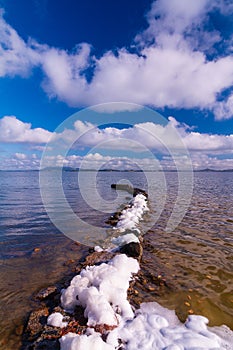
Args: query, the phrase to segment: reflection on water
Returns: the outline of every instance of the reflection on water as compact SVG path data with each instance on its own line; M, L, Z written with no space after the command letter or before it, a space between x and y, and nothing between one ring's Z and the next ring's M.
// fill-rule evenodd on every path
M127 201L128 194L121 192L117 193L110 188L111 183L116 183L123 178L130 181L134 186L147 189L147 178L150 180L150 211L141 225L144 232L150 230L144 238L149 244L149 249L144 252L144 258L147 262L147 268L158 275L155 266L163 266L176 285L176 290L159 297L151 293L145 296L145 300L154 300L171 309L175 309L180 319L184 320L189 313L206 315L210 320L211 325L228 324L233 330L233 249L233 214L232 210L233 196L233 173L198 172L194 174L194 189L191 203L183 220L173 232L169 232L165 229L175 203L178 191L178 179L176 173L165 173L166 184L158 173L110 172L99 172L94 186L86 173L86 188L89 200L93 189L96 185L99 195L104 199L101 211L92 208L92 203L87 203L82 199L77 180L77 173L67 172L63 178L65 194L69 203L77 215L95 227L107 228L104 222L109 215L109 209L114 211L117 205ZM15 328L30 308L30 296L36 290L58 280L64 272L63 263L68 255L80 257L82 253L69 251L66 240L59 239L58 231L50 221L45 211L40 198L38 176L37 172L6 173L1 171L0 176L1 191L0 196L0 232L2 236L0 248L1 256L0 288L1 312L4 318L0 323L1 334L0 339L4 339L10 334L15 334ZM42 245L42 249L38 255L32 254L33 248L44 240L47 244ZM4 349L17 349L10 345ZM111 206L112 200L116 200L112 209ZM14 235L22 236L17 240Z

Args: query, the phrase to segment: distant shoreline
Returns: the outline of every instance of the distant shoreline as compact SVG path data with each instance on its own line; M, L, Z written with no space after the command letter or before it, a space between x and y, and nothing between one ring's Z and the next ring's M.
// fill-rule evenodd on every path
M191 172L190 170L181 170L173 169L175 170L169 169L159 170L132 170L134 169L128 170L108 169L89 169L69 168L62 168L62 171L69 172L97 172L95 171L102 172ZM61 168L57 167L58 168L54 167L54 168L34 169L27 169L21 170L23 169L13 170L9 169L9 170L4 169L0 170L0 172L29 172L50 171L54 171L61 170ZM233 169L224 169L220 170L216 169L211 169L207 168L205 169L196 169L192 171L192 172L196 173L197 172L215 172L219 173L219 172L223 173L228 172L233 172Z

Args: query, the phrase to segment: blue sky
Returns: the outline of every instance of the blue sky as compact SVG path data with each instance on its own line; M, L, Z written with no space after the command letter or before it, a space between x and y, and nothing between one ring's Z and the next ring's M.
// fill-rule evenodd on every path
M158 0L154 1L144 0L127 1L91 0L84 1L68 0L24 0L18 1L0 0L1 13L0 31L0 169L18 169L38 168L43 150L55 129L71 115L85 107L103 103L121 102L146 106L162 114L167 120L168 125L159 130L164 134L162 141L171 147L169 127L175 128L190 154L194 168L209 168L222 169L233 168L233 55L232 24L233 6L232 1L206 0ZM132 105L124 105L123 112L119 116L119 110L99 110L98 114L83 113L76 115L81 122L78 127L72 126L79 136L82 130L89 130L85 142L73 151L73 160L67 161L65 165L78 166L85 156L85 149L92 154L92 166L98 166L110 161L114 162L117 152L122 156L122 152L117 141L126 135L131 141L136 139L155 154L163 167L168 167L168 152L162 151L156 142L148 143L147 138L142 132L139 136L137 126L156 133L154 126L158 121L157 117L149 116L145 113L133 121ZM103 123L111 123L118 118L124 124L132 124L129 132L119 131L119 125L115 125L110 131L97 126ZM96 147L92 152L94 134L102 137L98 141L111 137L116 146ZM132 147L126 144L130 149L123 162L118 158L116 163L128 165L126 158L131 156ZM140 151L136 146L134 159L141 159ZM90 133L90 125L96 129Z

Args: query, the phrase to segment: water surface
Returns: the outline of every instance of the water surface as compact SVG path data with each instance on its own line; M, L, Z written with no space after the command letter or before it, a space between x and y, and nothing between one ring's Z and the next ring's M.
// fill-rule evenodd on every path
M156 275L164 271L157 271L157 266L163 266L176 285L176 289L159 297L150 293L145 294L145 300L154 300L175 311L183 321L190 312L207 316L211 325L227 324L233 329L233 227L233 177L231 172L195 172L194 177L194 185L191 203L182 221L174 231L168 233L165 229L177 198L179 183L177 173L169 172L164 174L156 173L126 172L99 172L95 183L92 182L92 174L86 173L86 192L88 201L83 200L77 180L78 172L64 172L63 177L64 192L69 203L76 214L91 225L94 231L96 226L109 230L105 222L110 212L115 210L120 204L129 200L129 195L124 192L117 193L110 188L111 183L115 183L123 179L129 181L135 186L148 190L148 180L150 185L150 213L146 214L141 225L143 232L149 230L145 238L149 248L144 253L144 258L150 271ZM0 340L4 349L16 349L18 340L15 331L25 315L30 310L31 296L34 291L58 281L67 269L63 263L68 259L80 259L86 248L76 246L78 250L72 250L69 239L62 235L51 222L45 210L40 196L38 172L0 172L0 251L1 255L0 286L1 313L0 330ZM48 175L48 183L52 185L55 174L52 170ZM92 196L93 191L97 188L101 201ZM55 195L50 204L56 209ZM59 210L63 211L62 203L57 203ZM67 219L67 227L72 224ZM102 203L101 210L96 209ZM110 204L115 200L114 205Z

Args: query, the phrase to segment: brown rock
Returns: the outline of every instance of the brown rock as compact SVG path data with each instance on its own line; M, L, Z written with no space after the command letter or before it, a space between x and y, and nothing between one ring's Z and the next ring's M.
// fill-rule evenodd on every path
M120 252L127 255L127 256L135 258L140 258L142 254L142 247L140 243L134 242L132 242L125 245L120 248Z
M105 251L101 252L94 252L88 256L87 256L83 265L83 267L90 265L94 265L98 264L105 263L109 262L116 254L117 253L108 252Z
M47 316L49 315L49 312L47 307L41 307L41 308L35 311L31 312L26 329L26 332L29 333L29 338L33 338L37 336L42 332L47 320Z
M112 226L116 226L119 220L120 214L121 216L121 211L118 211L116 212L108 218L105 222L106 223Z
M47 325L45 325L43 331L43 332L39 338L38 337L38 341L45 340L51 340L60 338L62 335L62 329L60 327L56 327Z
M146 191L143 190L138 188L134 188L133 191L133 197L135 197L139 194L141 194L145 196L147 200L148 198L148 193L147 195Z
M88 328L85 326L81 326L78 321L73 321L69 322L68 326L64 328L61 329L61 336L65 335L66 334L71 332L72 333L79 334L79 335L83 334L83 332Z
M57 292L57 287L53 285L54 286L50 286L39 291L34 297L34 299L42 301L43 300L51 296L56 292Z
M117 325L111 325L103 324L99 324L101 325L96 325L94 328L96 332L103 334L107 332L111 331L117 327Z

